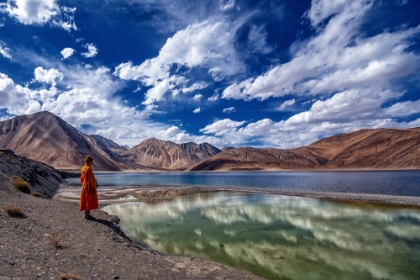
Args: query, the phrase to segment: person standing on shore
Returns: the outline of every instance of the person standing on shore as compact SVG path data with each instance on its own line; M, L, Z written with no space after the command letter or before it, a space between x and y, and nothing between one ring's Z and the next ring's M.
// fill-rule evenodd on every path
M80 204L79 211L85 211L85 219L94 219L90 214L90 210L98 209L97 183L91 167L93 163L93 159L90 155L85 158L85 165L82 167L80 181L82 185L82 189L80 199Z

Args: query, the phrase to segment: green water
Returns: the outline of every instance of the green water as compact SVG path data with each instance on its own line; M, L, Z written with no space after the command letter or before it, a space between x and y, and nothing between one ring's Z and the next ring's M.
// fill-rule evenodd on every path
M149 247L171 255L196 256L209 259L245 270L268 279L420 279L420 211L416 209L388 208L372 205L339 204L312 199L260 194L221 193L193 194L157 204L131 203L112 205L103 208L106 212L120 216L122 230L131 238Z

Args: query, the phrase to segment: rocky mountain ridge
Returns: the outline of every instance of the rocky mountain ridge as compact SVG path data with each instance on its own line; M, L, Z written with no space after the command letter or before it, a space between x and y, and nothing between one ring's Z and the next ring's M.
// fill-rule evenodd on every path
M104 171L115 171L130 170L141 171L164 170L183 170L219 152L217 148L205 143L199 145L194 143L177 144L169 141L165 141L148 139L133 148L129 149L99 135L87 135L81 132L54 114L47 112L41 112L30 115L18 116L0 123L0 148L12 150L18 155L42 162L61 170L79 170L84 163L85 156L90 155L94 157L94 169Z
M325 169L420 169L420 127L410 129L375 129L361 130L329 137L316 141L310 145L288 150L274 149L261 149L246 147L229 150L224 150L220 153L192 167L190 171L209 170L267 170L290 169L314 169L318 170Z
M20 116L0 122L0 149L7 149L12 150L18 155L42 162L61 170L79 170L83 164L85 156L89 154L95 158L94 165L94 170L113 171L131 170L136 171L169 170L268 170L291 169L420 169L420 128L402 129L366 129L324 138L309 145L293 149L258 148L248 147L237 148L227 147L221 150L207 143L198 144L191 142L182 144L150 138L129 149L99 135L86 135L56 116L48 112L41 112L28 116Z
M153 138L149 138L132 148L121 154L121 157L127 162L146 165L157 169L161 168L175 170L184 170L220 152L219 149L207 143L197 144L192 142L181 144L177 144L170 141L164 141Z

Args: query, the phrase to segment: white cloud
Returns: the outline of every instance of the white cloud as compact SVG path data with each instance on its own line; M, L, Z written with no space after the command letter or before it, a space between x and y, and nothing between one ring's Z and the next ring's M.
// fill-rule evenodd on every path
M55 0L8 0L7 3L0 4L0 12L5 13L14 18L21 23L27 25L43 25L49 23L54 26L60 27L66 30L66 31L77 30L77 28L74 19L75 8L71 8L58 5Z
M173 37L168 39L165 44L161 49L158 56L147 60L138 66L133 66L131 62L123 63L116 67L114 74L125 80L135 80L152 87L146 94L145 105L164 100L164 95L170 91L182 92L186 93L192 91L204 88L207 84L200 82L192 86L187 86L190 82L183 72L170 73L171 65L183 66L189 68L199 68L208 69L211 73L211 77L230 76L244 71L245 67L238 57L234 46L235 32L236 27L231 24L224 21L219 21L213 19L190 25L186 28L176 33Z
M235 112L235 107L227 107L229 108L225 108L221 111L223 111L223 113L230 113Z
M60 52L63 58L62 58L63 60L68 58L72 56L74 54L75 50L71 48L65 48Z
M282 111L287 107L289 107L295 104L295 99L290 99L292 100L287 100L283 102L280 106L279 105L277 109L278 111Z
M80 54L86 58L90 58L94 57L98 54L98 50L96 46L94 44L90 43L86 44L85 43L84 47L87 48L87 52L82 53Z
M294 115L285 122L285 125L300 125L300 124L329 122L334 123L351 122L356 120L371 119L378 118L378 111L383 103L387 100L394 97L398 97L402 95L402 93L397 93L390 90L381 90L374 87L367 87L348 90L336 94L330 98L324 101L318 101L314 103L309 111L304 112Z
M194 94L193 100L196 101L200 101L202 99L203 95L201 94L196 94L195 96Z
M56 69L51 69L47 70L42 67L37 67L34 72L35 76L35 80L39 82L50 84L54 86L55 86L57 81L61 81L63 78L63 73Z
M420 112L420 100L416 100L418 101L407 101L396 103L393 105L389 107L384 109L384 112L385 116L394 117L402 117L409 116L413 114L416 114Z
M200 112L201 111L201 107L199 107L195 109L194 108L193 113L195 113L196 114Z
M220 95L219 93L215 93L207 99L209 100L207 101L212 101L210 102L216 101L220 99Z
M220 10L224 12L232 9L235 7L235 0L227 0L229 1L225 1L221 3Z
M0 42L0 54L6 58L11 59L12 59L12 55L10 54L10 50L9 48L5 46L6 45Z
M234 121L230 119L222 119L224 120L219 120L215 122L212 124L208 125L202 129L200 129L200 132L202 132L206 134L213 134L217 136L220 136L226 134L230 134L246 123L245 121L239 121L241 122Z
M274 67L265 73L256 78L250 78L227 87L222 94L222 98L228 98L249 100L254 99L264 100L270 97L280 97L290 94L297 94L301 95L312 94L316 95L329 94L348 89L368 86L372 84L380 85L382 90L388 88L390 79L402 77L418 72L420 57L416 54L407 50L412 43L411 38L420 32L420 26L404 30L400 29L394 32L385 31L372 37L367 37L363 34L359 34L359 28L363 18L371 7L371 2L362 0L354 1L314 1L309 16L312 23L317 27L325 19L332 16L325 25L320 25L318 35L306 42L301 44L289 62Z

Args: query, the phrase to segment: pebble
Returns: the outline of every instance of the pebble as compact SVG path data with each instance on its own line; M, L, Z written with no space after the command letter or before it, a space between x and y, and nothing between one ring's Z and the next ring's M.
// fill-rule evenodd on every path
M9 264L11 265L15 265L15 262L14 261L10 261Z

